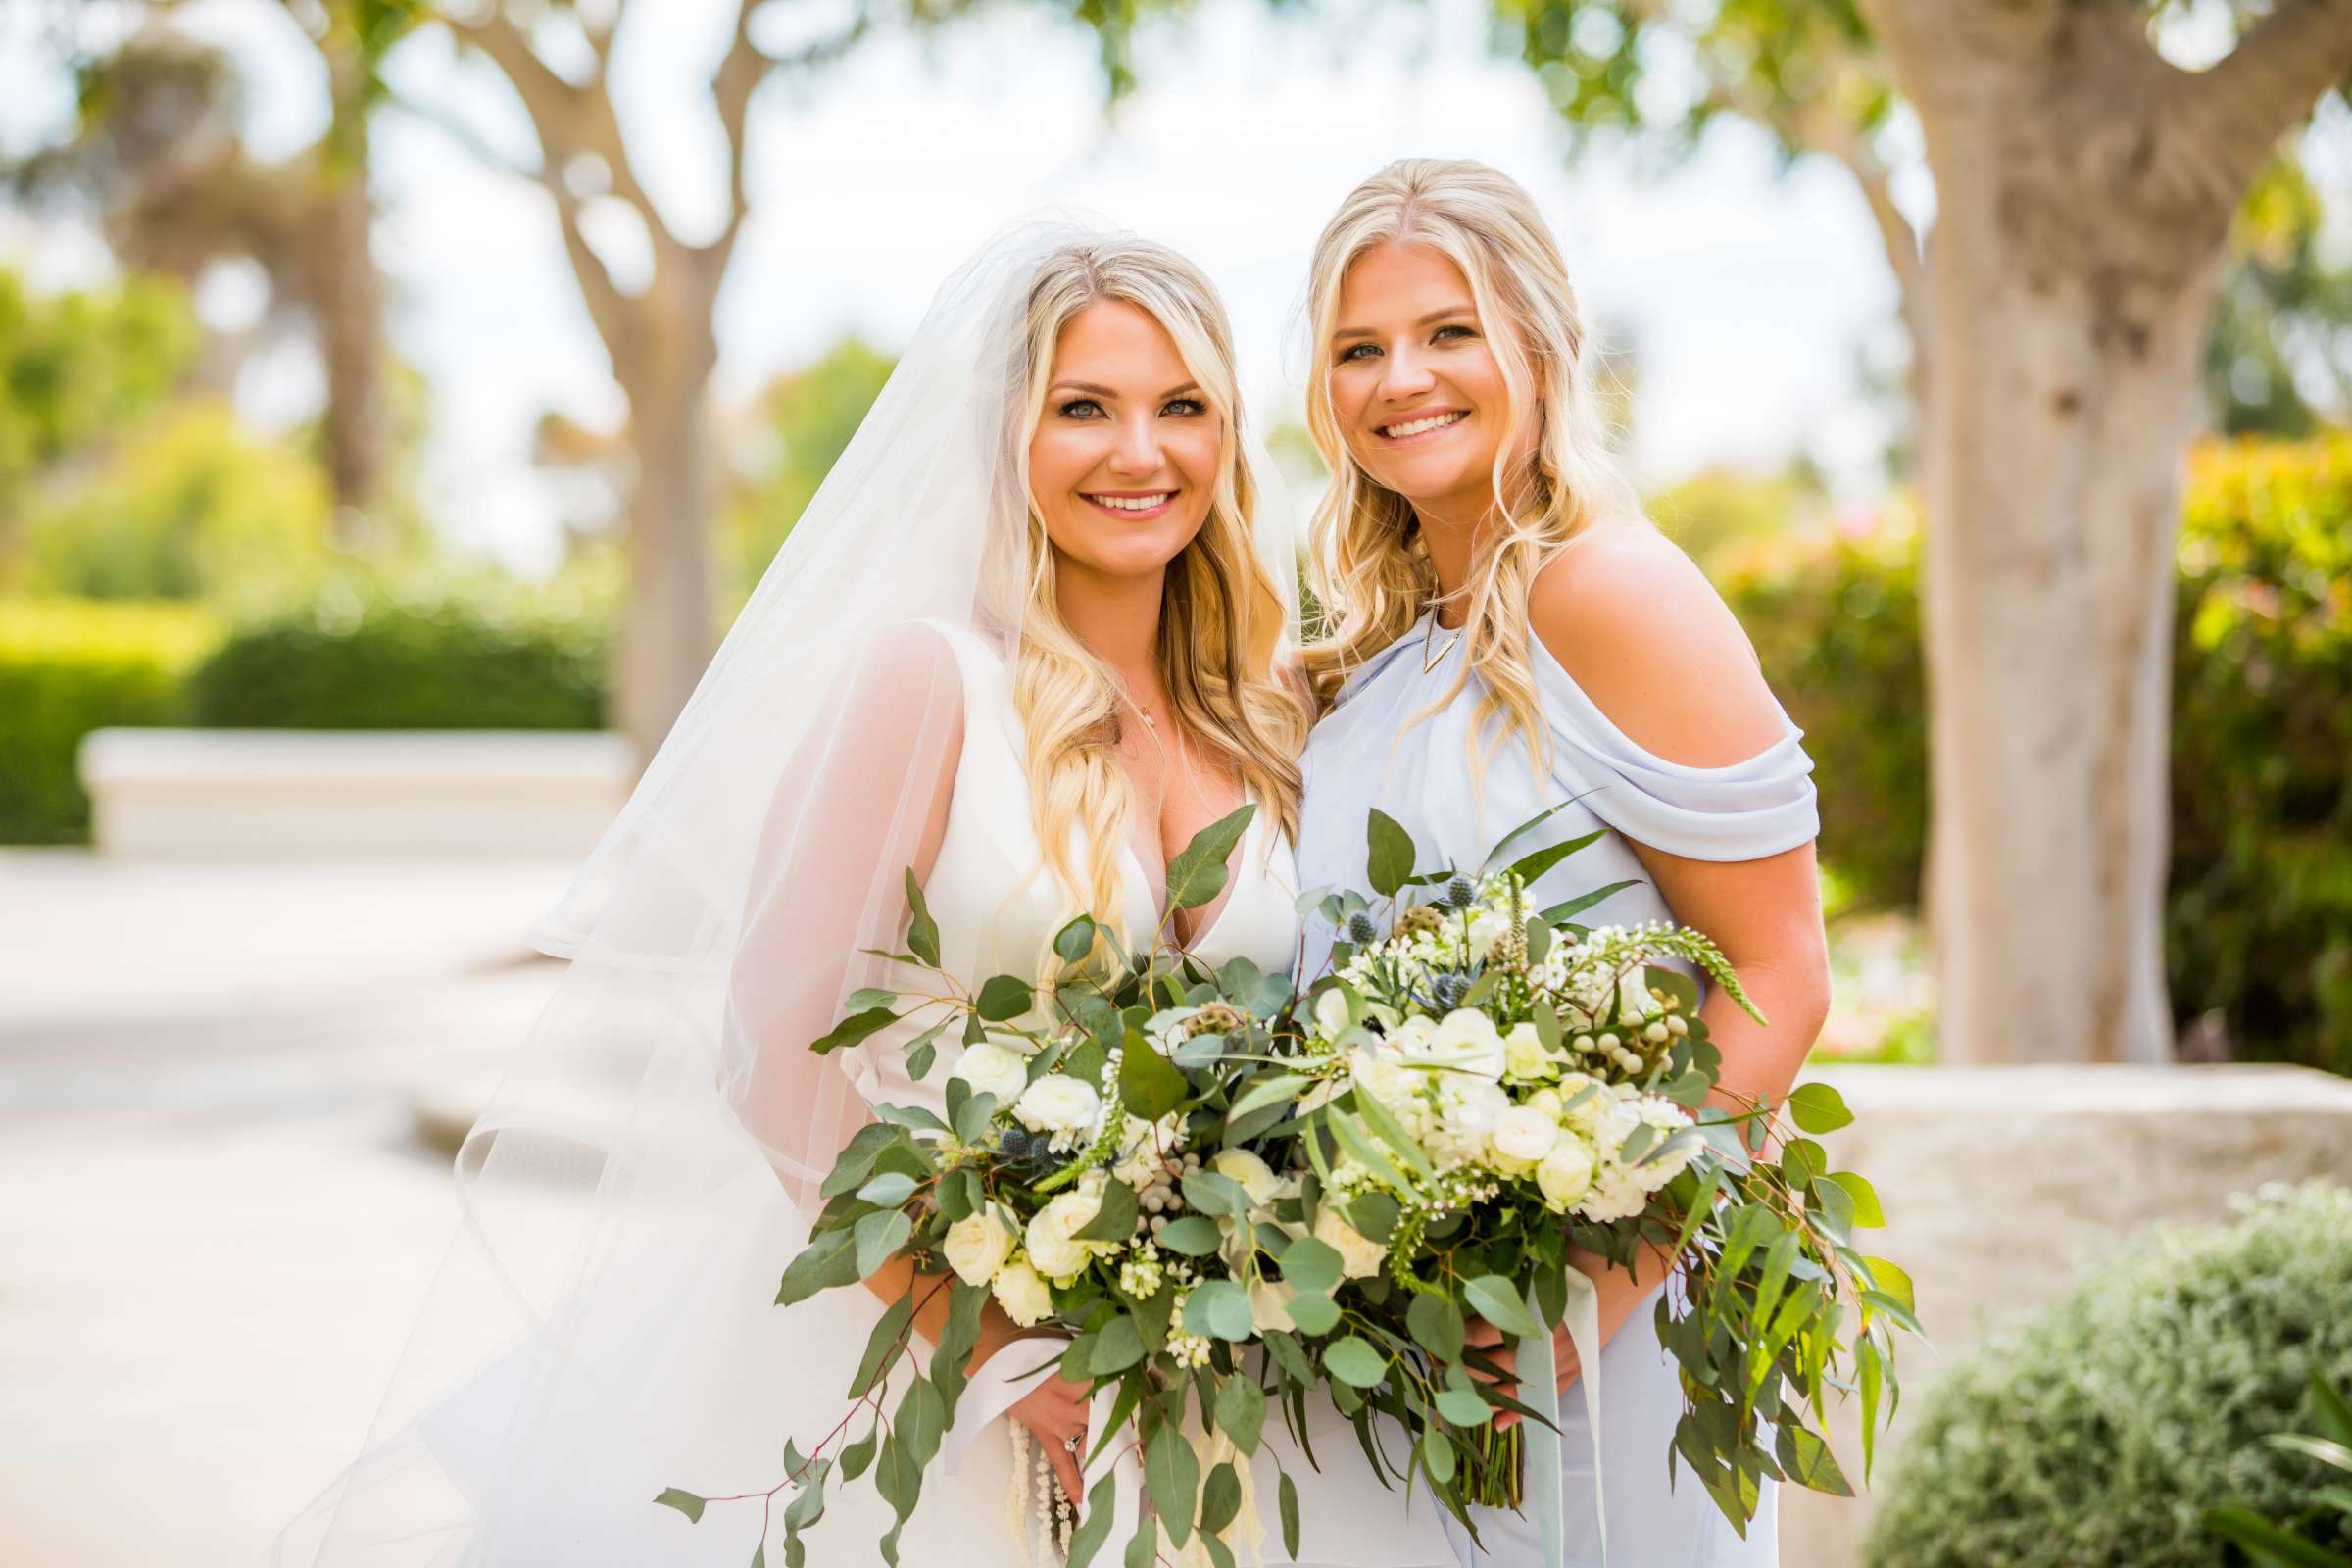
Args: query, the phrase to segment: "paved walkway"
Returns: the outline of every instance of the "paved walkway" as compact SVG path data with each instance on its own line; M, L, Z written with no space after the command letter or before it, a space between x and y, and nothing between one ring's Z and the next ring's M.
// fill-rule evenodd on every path
M276 1531L356 1452L455 1217L446 1153L419 1137L414 1107L420 1097L460 1095L495 1074L562 970L524 948L521 933L562 889L568 868L544 862L396 865L136 865L68 852L0 852L0 1560L13 1568L125 1568L167 1555L176 1568L256 1568Z

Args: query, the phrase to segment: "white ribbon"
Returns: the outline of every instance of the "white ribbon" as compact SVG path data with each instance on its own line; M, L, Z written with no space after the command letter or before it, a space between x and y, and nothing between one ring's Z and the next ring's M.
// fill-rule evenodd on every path
M1577 1355L1588 1428L1593 1444L1593 1498L1603 1568L1607 1559L1605 1502L1601 1479L1597 1295L1593 1282L1579 1269L1566 1269L1568 1296L1563 1321ZM1560 1434L1553 1426L1521 1420L1526 1486L1521 1504L1534 1510L1543 1535L1543 1559L1549 1568L1565 1568L1564 1478ZM1556 1390L1558 1378L1552 1335L1540 1333L1522 1348L1526 1358L1520 1388L1537 1392L1537 1404L1548 1397L1540 1391ZM1526 1301L1531 1314L1542 1320L1532 1287Z

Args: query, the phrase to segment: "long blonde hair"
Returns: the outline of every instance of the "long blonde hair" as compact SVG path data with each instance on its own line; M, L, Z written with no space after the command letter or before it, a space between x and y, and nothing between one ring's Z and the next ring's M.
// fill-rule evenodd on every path
M1295 833L1301 781L1298 763L1310 718L1306 702L1276 670L1277 654L1290 631L1285 599L1252 543L1259 483L1246 457L1231 328L1211 284L1190 262L1166 247L1128 235L1084 240L1055 250L1042 263L1030 293L1026 333L1010 371L1025 384L1011 406L1026 411L1018 428L1005 432L1027 520L1011 550L1000 555L997 598L1014 634L1012 692L1027 734L1026 767L1035 828L1046 865L1069 899L1072 913L1084 911L1128 939L1117 871L1135 799L1114 752L1123 701L1117 674L1071 631L1058 610L1054 555L1028 489L1027 448L1042 416L1059 335L1078 311L1098 300L1120 300L1142 309L1165 329L1222 428L1217 476L1206 520L1166 569L1155 658L1175 720L1200 749L1237 771L1273 826Z
M1479 162L1408 159L1390 164L1351 192L1323 230L1313 255L1308 306L1318 365L1310 374L1306 406L1311 434L1334 479L1315 514L1310 571L1324 609L1323 635L1303 652L1317 698L1329 702L1350 671L1403 635L1441 593L1416 512L1406 498L1376 483L1353 459L1333 410L1330 354L1340 297L1348 270L1367 250L1384 243L1427 245L1460 269L1508 390L1508 419L1493 472L1499 516L1480 538L1465 588L1464 656L1453 686L1427 712L1449 704L1475 670L1486 687L1472 730L1474 767L1484 768L1478 740L1497 717L1541 759L1545 751L1530 657L1527 607L1535 577L1574 537L1596 521L1642 515L1636 495L1613 459L1593 384L1591 344L1559 248L1526 190L1506 175Z

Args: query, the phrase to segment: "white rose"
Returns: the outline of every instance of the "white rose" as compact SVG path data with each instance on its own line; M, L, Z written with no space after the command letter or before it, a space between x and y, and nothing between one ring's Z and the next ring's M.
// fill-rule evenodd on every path
M1546 1051L1535 1026L1531 1023L1522 1023L1514 1026L1505 1039L1505 1076L1510 1080L1522 1082L1547 1078L1559 1071L1558 1058Z
M1500 1113L1489 1135L1492 1147L1498 1156L1516 1162L1531 1162L1543 1159L1559 1140L1559 1128L1552 1118L1530 1106L1511 1106Z
M1344 1276L1348 1278L1366 1278L1377 1274L1387 1254L1387 1246L1371 1241L1353 1228L1334 1206L1326 1204L1319 1209L1312 1234L1314 1238L1334 1248L1341 1255Z
M1077 1232L1093 1221L1101 1206L1100 1197L1081 1192L1068 1192L1055 1197L1030 1221L1023 1241L1030 1260L1040 1272L1053 1279L1065 1281L1082 1272L1097 1250L1099 1244L1075 1239Z
M1536 1166L1536 1179L1546 1200L1556 1208L1564 1208L1580 1200L1591 1188L1593 1167L1592 1154L1580 1139L1560 1138Z
M1314 1017L1318 1030L1325 1040L1335 1040L1351 1025L1350 1010L1346 996L1336 984L1318 997L1314 1005Z
M1098 1090L1079 1079L1055 1072L1044 1075L1020 1094L1013 1110L1016 1120L1033 1132L1073 1133L1090 1125L1101 1111L1102 1103Z
M1407 1059L1418 1059L1434 1041L1437 1033L1437 1024L1425 1015L1416 1014L1387 1029L1387 1043L1393 1052Z
M1014 1243L1014 1237L994 1208L990 1206L951 1225L943 1249L948 1263L967 1286L988 1284L1004 1263Z
M1123 1117L1119 1149L1110 1171L1119 1181L1139 1190L1150 1184L1162 1171L1164 1160L1162 1146L1175 1147L1176 1130L1167 1124L1172 1118L1163 1118L1157 1124L1129 1114Z
M958 1059L951 1075L965 1082L973 1094L987 1093L996 1096L1000 1109L1011 1104L1022 1093L1027 1080L1027 1061L1022 1055L993 1043L982 1042L968 1047Z
M1402 1067L1386 1056L1360 1048L1350 1057L1351 1077L1356 1088L1380 1101L1385 1107L1396 1109L1412 1100L1422 1080L1420 1075Z
M1492 1019L1477 1009L1462 1008L1450 1012L1437 1027L1430 1045L1417 1053L1420 1059L1491 1080L1499 1080L1505 1068L1506 1053L1504 1044Z
M1048 1284L1027 1262L1013 1262L997 1272L992 1284L993 1293L998 1302L1016 1325L1025 1328L1034 1326L1053 1315L1054 1305Z
M1253 1204L1264 1204L1276 1195L1280 1184L1270 1167L1258 1156L1245 1150L1227 1150L1217 1154L1209 1163L1211 1170L1237 1182L1244 1187Z

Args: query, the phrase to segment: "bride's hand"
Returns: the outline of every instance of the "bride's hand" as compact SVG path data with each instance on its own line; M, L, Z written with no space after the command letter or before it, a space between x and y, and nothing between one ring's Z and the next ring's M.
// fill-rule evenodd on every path
M1007 1414L1027 1427L1037 1438L1063 1490L1075 1504L1084 1498L1080 1466L1086 1449L1089 1397L1087 1383L1066 1379L1057 1371L1037 1377L1030 1391L1010 1407Z

